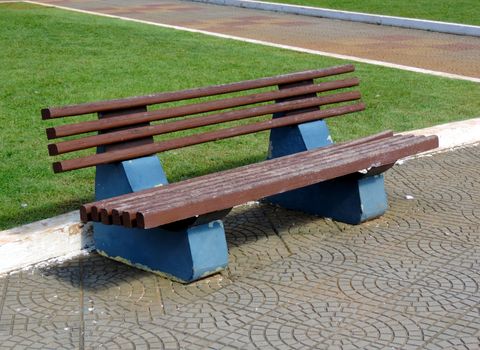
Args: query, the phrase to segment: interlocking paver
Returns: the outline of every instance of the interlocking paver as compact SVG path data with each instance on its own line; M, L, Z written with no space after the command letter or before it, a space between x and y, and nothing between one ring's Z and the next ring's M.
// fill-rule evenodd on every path
M227 217L226 226L231 266L223 273L186 285L135 269L92 253L56 266L41 267L0 277L0 348L79 349L107 348L118 349L158 348L166 349L478 349L480 345L480 252L479 197L474 195L478 181L458 180L480 173L457 176L459 162L467 165L468 169L479 169L480 145L413 160L392 169L385 179L390 199L390 210L382 217L357 226L346 225L264 204L254 204L237 208ZM455 185L455 191L447 192L449 182ZM404 193L412 193L415 199L407 200ZM442 167L441 180L435 176Z
M229 349L480 349L480 335L480 149L478 145L407 161L391 169L385 176L390 209L383 217L356 226L352 226L264 204L254 203L234 209L225 220L230 262L226 271L188 285L184 285L104 258L94 253L58 265L36 268L0 277L0 349L31 349ZM282 33L281 42L319 49L351 54L478 77L480 73L477 57L480 45L479 39L398 29L341 22L342 30L355 34L349 39L343 36L336 21L316 19L176 1L78 0L47 0L53 3L135 18L275 41L274 33ZM299 30L303 33L301 41L294 39ZM462 64L452 64L454 58L462 60ZM388 44L389 52L378 50ZM404 55L413 50L418 56Z
M186 286L103 258L95 254L74 259L63 265L20 272L0 279L1 291L0 340L5 348L96 348L102 345L107 348L212 349L310 349L411 348L442 349L453 348L476 349L479 343L479 316L480 250L474 244L480 236L477 214L478 202L475 196L444 197L450 176L457 187L462 184L450 167L442 173L442 180L427 181L430 169L434 175L440 164L458 164L458 159L472 156L472 148L407 162L393 169L386 186L393 195L390 211L383 217L358 226L350 226L262 204L236 208L226 221L232 267L226 272ZM398 180L408 177L409 181L402 182L403 191L420 197L408 201L394 190ZM424 169L421 193L417 186L408 186L420 176L417 169ZM454 193L467 192L472 182L462 182L466 187ZM442 196L423 195L442 192Z

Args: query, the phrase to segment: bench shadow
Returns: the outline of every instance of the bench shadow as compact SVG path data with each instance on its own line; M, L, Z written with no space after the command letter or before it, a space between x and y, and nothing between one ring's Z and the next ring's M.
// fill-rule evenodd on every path
M230 261L228 268L216 277L210 277L185 285L160 276L99 255L95 252L91 252L86 255L80 255L62 263L55 263L50 266L38 268L38 272L44 275L51 275L63 283L78 287L90 292L104 292L121 288L125 286L131 286L137 283L148 285L154 283L168 289L177 288L195 289L205 284L206 279L222 279L228 284L234 279L247 275L254 268L258 268L260 264L266 264L270 262L263 259L270 249L269 245L279 240L267 216L266 211L279 210L266 203L257 203L252 205L237 207L230 212L224 220L225 229ZM288 256L288 252L284 251L284 256ZM293 216L287 215L287 220Z

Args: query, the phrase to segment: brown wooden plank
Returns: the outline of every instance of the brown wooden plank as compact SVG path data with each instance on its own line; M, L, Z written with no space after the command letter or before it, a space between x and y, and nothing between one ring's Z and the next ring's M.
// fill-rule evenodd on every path
M353 65L348 64L346 65L331 67L324 69L306 71L263 78L258 79L212 86L190 89L173 92L168 92L128 98L111 100L58 107L53 107L42 109L42 118L47 119L107 111L126 108L156 104L222 94L271 86L309 79L313 79L351 72L355 69Z
M105 215L111 215L114 224L123 223L128 227L132 226L131 221L135 219L136 212L138 209L151 207L151 199L155 197L155 193L153 192L143 192L129 198L122 199L117 197L110 202L104 201L94 205ZM209 187L212 197L215 196L224 181L235 181L239 180L235 176L238 172L237 168L221 172L221 176L217 174L205 175L202 180L205 186ZM174 194L164 205L171 205L178 201L182 201L185 199L183 195L192 195L196 190L196 186L200 185L195 178L187 181L182 181L180 190L173 184L168 185L168 191ZM241 174L241 181L254 181L258 174L260 166L262 170L260 172L266 171L273 167L278 167L277 162L269 160L265 163L253 164L244 169ZM322 154L325 160L332 157L336 157L342 153L348 145L340 145L322 148ZM308 154L298 158L294 157L295 162L298 162L301 158L301 162L309 162ZM133 210L126 219L123 219L123 212ZM296 167L296 164L291 164L292 167ZM201 190L204 194L206 190Z
M264 174L280 168L283 176L290 176L289 172L296 173L296 169L301 168L305 171L321 166L328 166L332 163L348 156L360 157L385 145L384 139L373 140L358 147L354 145L342 147L332 146L313 151L305 152L260 163L253 164L240 168L224 171L218 174L205 175L201 179L197 178L168 185L160 190L163 197L160 203L156 205L158 190L153 193L139 193L132 195L130 199L124 199L114 200L104 206L109 210L115 209L122 212L123 222L126 226L131 226L131 221L135 220L136 211L152 208L159 206L164 207L175 206L179 203L185 203L190 196L197 197L201 195L217 199L223 193L223 189L237 183L256 183L259 177L264 181L270 180ZM395 136L393 142L399 144L414 136ZM321 156L321 165L317 164ZM273 177L278 176L273 173Z
M362 95L357 91L352 91L304 99L249 108L204 116L175 121L156 125L139 127L76 139L48 145L50 155L56 155L65 153L119 142L123 142L131 140L189 129L254 117L291 110L297 110L302 108L323 106L329 104L352 101L360 99Z
M129 208L141 208L144 204L149 202L153 196L155 196L156 188L140 191L134 195L128 194L92 203L86 204L80 208L82 218L88 218L92 208L96 210L107 209L109 216L111 213L114 224L120 224L121 221L119 217L123 214L123 210L129 210ZM370 137L331 146L321 149L326 160L328 156L336 156L339 152L343 152L345 148L368 142L371 142L381 138L391 136L391 132L384 132ZM224 177L228 178L230 174L237 172L237 169L231 169L222 172L222 178L215 173L203 176L204 181L208 182L208 186L214 191L223 180L220 180ZM182 191L174 190L176 195L181 195L181 192L186 192L193 191L196 189L189 186L190 181L198 184L198 180L194 178L182 181ZM242 174L243 180L247 180L251 175L244 171ZM253 177L256 176L256 169L252 169ZM250 168L258 167L258 164L251 164ZM100 221L99 217L93 216L95 221ZM170 189L176 185L171 183L168 187ZM309 161L304 156L301 161ZM133 214L132 219L136 216ZM259 165L264 167L264 164Z
M277 91L271 91L242 96L233 97L217 100L185 105L148 112L115 117L108 120L94 120L48 128L46 132L49 139L70 136L88 132L106 130L154 121L209 112L263 102L273 101L279 98L306 94L311 93L322 92L351 87L358 85L360 81L356 78L332 81L311 85Z
M386 153L384 148L380 148L366 157L358 158L354 156L327 168L322 168L316 171L306 173L299 169L293 176L286 178L281 176L277 176L266 184L259 182L250 185L248 189L233 186L231 192L223 193L221 197L211 198L194 197L188 205L172 207L164 210L150 210L137 213L137 226L141 228L151 228L193 216L202 214L254 200L290 190L310 185L321 181L346 175L354 168L358 170L384 164L389 164L400 158L438 147L438 138L435 136L410 138L411 141L390 149Z
M110 198L82 205L80 208L81 219L85 222L90 220L89 218L92 208L100 207L104 207L115 203L119 205L133 201L135 197L130 193L112 198ZM322 148L323 152L330 152L333 147L340 151L343 148L350 147L393 136L393 132L389 130L372 135L354 140L340 143ZM149 195L154 195L156 188L152 188L137 192L136 196L140 195L144 196ZM215 178L218 175L214 173L213 174L205 175L205 177ZM183 183L195 180L194 179L183 180ZM224 172L231 172L236 171L236 169L231 169Z
M351 105L338 107L285 117L272 120L263 121L246 125L212 131L160 142L156 142L149 145L134 147L128 149L93 155L56 162L52 165L55 173L73 170L103 164L136 158L156 153L188 146L257 132L285 126L299 124L312 121L346 114L364 110L366 106L362 103L358 103Z
M256 185L260 178L262 182L274 181L277 176L276 172L278 168L282 176L287 176L295 175L300 168L304 171L309 171L322 167L329 167L336 162L349 157L355 157L360 158L380 148L384 148L387 143L389 147L401 145L414 136L396 136L390 139L374 140L368 143L339 149L334 146L327 150L302 152L291 156L282 157L277 159L250 165L230 171L222 172L215 177L206 176L178 184L173 184L156 191L156 196L140 194L131 197L135 200L123 205L114 204L115 208L123 210L122 216L127 211L129 216L124 216L124 224L133 219L137 211L154 209L158 207L167 208L176 206L180 203L188 202L187 198L203 196L209 198L217 198L226 190L237 184L251 184ZM163 200L157 204L157 197L161 191ZM358 170L352 169L352 173Z

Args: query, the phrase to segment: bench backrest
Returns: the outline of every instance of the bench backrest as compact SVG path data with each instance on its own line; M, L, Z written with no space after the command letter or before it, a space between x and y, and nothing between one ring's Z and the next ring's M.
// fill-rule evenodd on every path
M361 98L359 91L331 91L355 87L360 83L356 77L314 83L314 79L329 77L354 71L354 65L345 65L324 69L307 71L228 84L122 99L43 109L41 118L48 119L94 113L98 113L99 119L80 122L47 128L47 139L70 137L69 139L47 145L50 155L57 155L92 148L100 150L95 154L84 156L79 156L53 163L53 168L55 173L136 158L174 149L280 127L308 122L359 111L365 108L363 104L355 101ZM155 143L152 136L266 115L274 114L272 119L253 122L249 124L209 131L200 131L187 136L175 137ZM147 106L169 102L184 101L208 97L208 100L148 111ZM223 95L242 91L249 91L249 94L233 96ZM269 87L275 87L270 91L250 91ZM179 117L188 117L169 121L164 120ZM97 135L82 135L98 131ZM73 140L70 136L80 136ZM161 121L155 125L150 123ZM319 95L325 92L331 93Z

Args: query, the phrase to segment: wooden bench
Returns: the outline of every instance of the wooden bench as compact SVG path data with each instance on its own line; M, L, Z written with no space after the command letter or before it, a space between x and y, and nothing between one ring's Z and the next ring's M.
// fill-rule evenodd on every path
M96 248L103 255L186 282L198 279L224 268L228 262L227 247L221 219L232 207L249 201L263 199L286 207L356 224L383 214L387 208L382 172L392 166L398 159L438 147L437 137L394 135L389 131L352 141L333 144L324 119L363 110L365 106L360 101L360 93L351 89L359 84L357 77L336 77L354 71L353 65L340 66L214 86L115 100L43 109L43 119L98 113L98 119L47 128L47 139L68 138L48 145L49 154L54 156L96 147L96 154L75 156L55 162L52 167L56 173L96 166L95 202L83 205L80 210L82 221L93 221ZM156 153L265 130L271 130L268 160L261 162L169 184ZM199 128L234 121L269 115L274 117L245 124L208 131ZM153 136L172 133L183 130L194 130L188 135L155 142ZM147 106L176 101L178 105L147 111ZM228 94L245 91L249 93L233 96ZM328 81L314 81L328 76Z

